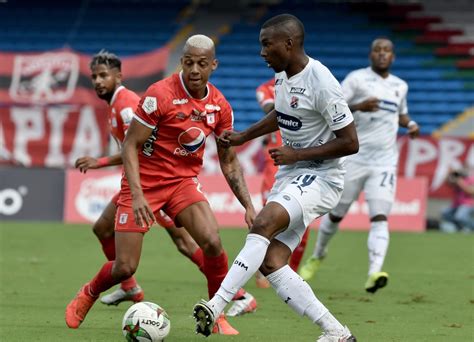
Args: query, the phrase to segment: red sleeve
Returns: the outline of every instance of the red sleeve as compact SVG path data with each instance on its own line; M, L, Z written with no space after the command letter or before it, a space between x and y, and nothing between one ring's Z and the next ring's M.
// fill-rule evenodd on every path
M164 96L163 93L163 89L158 84L154 84L148 88L138 104L137 108L135 112L135 119L144 125L152 129L156 126L159 120L160 116L162 112L160 106L163 101Z
M221 109L219 115L219 119L217 123L214 131L215 135L220 136L223 132L225 130L233 131L233 111L231 105L224 99L221 103Z
M274 99L273 86L274 81L272 80L270 81L265 83L261 85L257 88L256 93L257 100L262 109L266 104L270 103L274 103Z

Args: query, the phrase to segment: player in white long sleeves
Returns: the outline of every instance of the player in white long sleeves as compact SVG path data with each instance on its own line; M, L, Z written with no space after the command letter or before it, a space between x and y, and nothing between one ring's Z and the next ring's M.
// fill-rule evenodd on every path
M408 116L407 98L408 86L405 81L390 73L390 68L395 58L393 42L386 38L377 38L372 43L370 53L371 66L351 72L342 83L344 95L354 116L360 147L358 153L347 158L344 190L339 204L327 215L323 217L313 255L307 260L299 272L303 279L308 280L314 276L326 254L329 241L338 230L339 223L347 213L352 203L358 199L360 192L364 191L369 210L371 224L368 239L369 269L365 288L367 292L373 293L387 284L389 275L382 270L389 243L389 231L387 219L394 201L397 177L398 150L396 140L399 126L408 128L408 135L413 138L419 134L419 126Z

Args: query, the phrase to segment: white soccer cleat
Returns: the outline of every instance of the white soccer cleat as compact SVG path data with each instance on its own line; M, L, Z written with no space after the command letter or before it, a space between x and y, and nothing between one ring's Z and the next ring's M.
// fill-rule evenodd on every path
M144 298L144 293L140 286L137 286L125 292L121 287L111 293L100 298L100 302L107 305L117 305L124 301L132 301L136 303L142 301Z
M355 336L351 334L351 333L347 327L346 328L345 326L343 331L337 334L324 333L318 338L316 342L357 342L357 340Z
M257 303L255 299L250 293L246 292L243 297L242 299L234 300L232 305L229 309L226 314L227 316L232 317L243 315L247 313L251 313L256 311L257 307Z

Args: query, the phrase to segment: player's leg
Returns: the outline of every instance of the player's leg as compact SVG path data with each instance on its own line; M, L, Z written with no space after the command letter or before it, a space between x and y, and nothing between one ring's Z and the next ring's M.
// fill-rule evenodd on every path
M204 260L203 251L190 235L185 228L176 226L171 218L161 210L155 214L158 224L165 228L168 234L177 248L180 253L190 259L198 268L203 273L203 268Z
M130 278L135 273L140 257L143 238L143 233L139 232L116 232L115 237L116 253L116 257L115 261L107 261L93 279L81 288L74 299L67 305L65 317L67 325L71 328L78 328L100 294L115 285L126 279Z
M116 210L118 195L117 193L106 207L97 221L93 224L93 231L101 243L103 251L108 261L115 260L115 237L114 230ZM109 305L118 305L120 302L129 300L136 302L141 300L144 296L143 290L141 288L137 283L135 277L131 277L122 282L120 288L110 294L104 296L99 300L103 303Z
M348 177L346 173L344 188L340 201L334 209L328 214L322 217L315 245L312 256L307 259L299 271L300 276L307 281L314 277L327 253L328 245L332 238L338 230L340 221L341 221L348 211L353 202L357 199L363 187L366 178L364 174L359 171L357 178L353 177Z
M310 231L309 227L308 227L303 236L300 243L296 249L293 252L290 257L289 261L289 265L294 271L298 271L298 269L305 251Z
M369 209L370 227L367 244L368 248L368 257L369 261L368 278L365 287L367 292L373 293L387 284L388 280L388 274L382 270L389 244L389 234L388 219L394 200L396 185L396 172L395 168L375 168L366 183L364 189Z

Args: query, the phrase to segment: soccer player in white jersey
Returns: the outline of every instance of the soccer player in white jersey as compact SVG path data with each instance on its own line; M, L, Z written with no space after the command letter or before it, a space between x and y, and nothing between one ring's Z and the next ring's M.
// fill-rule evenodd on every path
M350 172L346 173L344 189L340 202L329 214L323 217L313 255L304 264L299 273L306 280L312 278L326 255L328 243L337 230L339 223L347 213L352 203L356 200L363 189L368 205L371 224L368 239L369 269L365 288L367 292L374 293L387 284L388 276L382 269L389 242L389 233L387 219L394 201L397 175L398 151L396 141L399 126L408 128L408 135L413 138L419 134L419 126L408 116L407 99L408 86L405 81L390 73L390 68L395 58L393 42L385 38L377 38L372 43L370 53L371 66L351 72L341 84L346 99L354 115L360 146L358 154L348 157L346 167Z
M264 23L260 32L261 55L270 67L275 70L275 109L258 122L242 132L224 132L218 139L222 146L240 145L247 141L280 129L284 146L268 150L275 164L280 166L276 176L276 180L266 204L253 223L243 248L238 255L216 294L209 302L201 301L193 307L196 321L196 332L208 336L216 319L232 298L234 293L249 280L258 269L264 274L281 299L300 315L305 316L322 328L323 334L317 341L357 341L348 328L343 326L316 297L311 288L287 263L292 251L298 246L309 222L333 209L338 202L342 193L344 176L343 157L358 152L358 141L352 114L344 98L340 85L327 68L319 62L306 55L304 49L304 26L295 16L283 14L272 18Z

